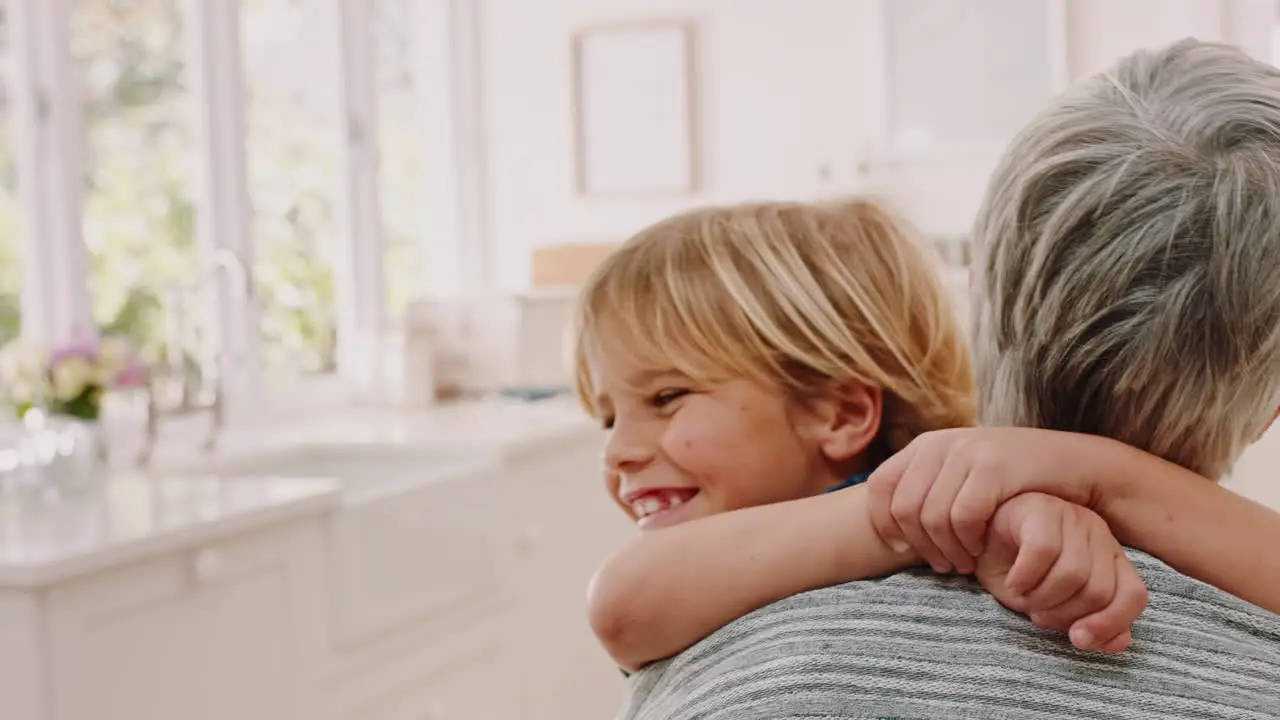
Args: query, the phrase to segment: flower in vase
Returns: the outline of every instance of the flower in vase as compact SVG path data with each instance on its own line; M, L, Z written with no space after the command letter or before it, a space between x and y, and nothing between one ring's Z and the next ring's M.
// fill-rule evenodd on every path
M97 357L100 368L113 376L123 371L136 356L132 346L126 340L116 337L105 337L100 342L97 349Z
M140 387L146 382L146 370L130 344L121 338L105 338L101 340L79 340L60 347L49 353L32 351L13 343L0 349L0 380L9 402L21 415L42 400L46 401L49 413L66 415L86 420L96 420L100 415L102 397L106 391Z
M145 368L136 350L128 341L117 337L107 337L102 339L98 349L98 372L101 385L114 389L131 389L140 387L145 383L146 377Z
M0 403L6 401L20 412L35 403L42 394L46 381L46 369L48 365L48 355L39 345L25 341L17 340L0 347L0 389L3 393Z
M99 381L100 374L88 358L76 355L70 355L54 361L51 368L52 399L59 402L71 402L92 386L106 386Z

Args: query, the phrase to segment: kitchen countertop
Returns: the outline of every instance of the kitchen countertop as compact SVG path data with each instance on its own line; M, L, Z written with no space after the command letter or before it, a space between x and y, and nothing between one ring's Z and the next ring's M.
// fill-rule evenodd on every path
M167 471L189 468L196 464L291 448L323 448L421 456L445 454L503 463L531 452L593 436L604 437L598 426L569 397L532 402L496 398L443 404L426 408L404 408L350 405L292 414L289 418L233 423L221 434L217 447L209 454L194 447L204 436L203 418L181 419L164 428L151 467ZM137 429L114 433L112 440L121 450L113 456L127 463L136 455Z
M437 481L508 462L522 454L600 434L597 426L568 398L534 402L498 399L460 402L421 409L346 406L234 424L225 430L216 449L207 454L194 447L204 436L202 417L163 428L152 464L146 468L133 467L140 434L128 425L109 429L112 467L98 485L47 498L0 495L0 588L48 586L85 573L212 541L251 529L336 508L348 501L385 495L406 484ZM423 468L406 475L383 470L396 465ZM347 477L362 461L369 464L357 480ZM349 472L325 472L317 468L343 468Z
M444 404L423 410L400 410L380 408L357 408L345 411L341 422L322 417L295 425L291 430L295 437L365 444L402 444L433 449L488 451L506 455L515 455L568 439L575 439L587 434L603 435L598 426L573 402L565 397L535 402L503 399L478 400Z
M0 496L0 588L47 586L86 573L160 553L195 546L247 530L326 511L341 504L345 485L333 477L306 477L228 472L220 476L211 474L220 465L262 454L292 452L299 456L362 453L372 457L428 462L424 476L445 476L600 432L573 402L564 398L532 403L507 400L470 401L418 410L366 407L300 414L287 422L271 421L230 428L212 455L196 455L182 437L163 438L156 463L149 472L119 467L96 488L69 492L53 500ZM1280 430L1277 426L1249 452L1225 485L1280 510L1280 488L1273 471L1280 463ZM210 474L192 473L203 464Z
M6 496L0 499L0 588L48 586L90 572L220 539L232 534L327 511L336 504L341 485L330 479L290 477L247 477L239 478L146 476L136 473L114 473L97 485L66 491L57 497Z

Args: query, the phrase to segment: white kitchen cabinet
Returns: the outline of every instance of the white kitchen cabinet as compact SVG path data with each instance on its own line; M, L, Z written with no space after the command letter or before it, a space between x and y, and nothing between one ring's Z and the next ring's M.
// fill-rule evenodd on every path
M392 652L363 653L319 689L327 720L496 720L521 718L519 698L510 689L513 667L503 659L510 652L510 643L502 634L503 605L492 595L435 616L420 632L409 632L392 643ZM567 713L564 718L578 717Z
M494 479L501 492L488 495L494 507L468 506L468 536L487 538L485 543L443 541L439 551L458 558L502 558L501 583L472 572L474 586L463 588L451 574L450 603L421 604L415 619L398 623L394 631L353 637L333 649L325 692L332 720L395 720L412 717L427 720L593 720L615 716L623 700L625 681L591 634L585 615L585 589L591 574L633 531L625 516L610 503L599 478L602 435L589 430L510 451L502 459ZM421 552L403 552L401 562L406 571L425 564L413 561ZM510 554L495 549L496 539L506 543Z
M540 408L478 406L473 410L434 411L422 427L346 420L370 435L363 445L349 429L341 442L293 435L286 450L264 447L237 470L209 470L215 475L112 483L102 497L40 511L0 501L0 719L13 720L593 720L617 714L625 682L594 639L585 620L585 588L592 571L634 531L602 489L599 470L602 435L579 415ZM308 480L327 468L340 478ZM451 447L454 461L438 454Z
M55 587L45 596L46 648L49 687L54 701L49 717L59 720L102 720L109 718L136 720L255 720L308 717L307 695L308 668L323 629L305 606L323 590L318 571L322 551L321 528L317 520L176 553Z
M596 435L596 442L584 442L529 462L529 472L540 478L532 483L517 477L513 488L523 524L523 555L511 580L522 601L513 605L507 621L520 688L525 713L511 716L523 720L613 718L621 705L626 682L596 640L586 620L586 584L601 562L635 532L628 518L611 501L604 488L601 471L602 432Z
M161 480L128 475L52 500L0 496L0 718L7 720L280 720L315 717L310 682L326 641L323 517L339 490L332 481L281 478Z

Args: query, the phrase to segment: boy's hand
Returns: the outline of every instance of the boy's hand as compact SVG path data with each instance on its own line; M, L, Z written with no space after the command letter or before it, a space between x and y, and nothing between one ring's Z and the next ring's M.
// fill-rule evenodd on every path
M1010 609L1029 615L1038 627L1067 631L1072 642L1078 649L1120 652L1131 644L1130 625L1148 605L1147 588L1100 516L1087 509L1045 494L1031 493L1017 496L1000 507L993 518L986 551L978 560L977 576L984 588Z
M936 572L958 571L965 574L974 573L977 558L983 553L989 523L1002 503L1024 492L1043 492L1088 508L1098 509L1102 491L1095 482L1097 463L1106 463L1117 442L1087 435L1026 428L963 428L924 433L878 468L869 480L871 520L882 538L894 548L913 547Z

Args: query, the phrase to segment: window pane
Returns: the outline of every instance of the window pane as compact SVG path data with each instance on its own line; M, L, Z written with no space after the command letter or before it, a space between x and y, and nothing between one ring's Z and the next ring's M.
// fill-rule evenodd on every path
M86 189L83 226L86 245L91 255L90 289L94 316L106 332L125 334L155 351L164 338L160 302L167 287L195 279L198 260L194 237L195 210L191 184L194 156L183 26L178 0L75 0L71 20L71 50L79 75L84 106Z
M339 96L333 0L246 0L242 7L249 187L253 210L252 225L263 334L263 353L269 378L333 370L335 330L332 265L335 244L334 205L338 189Z
M421 136L419 117L420 88L414 73L414 59L416 36L411 0L377 0L374 18L374 44L377 54L377 110L380 188L387 247L386 272L388 299L388 316L393 326L398 325L409 300L423 293L426 274L426 240L423 230L423 151L418 140Z
M20 331L20 290L21 262L16 191L16 182L13 137L11 126L12 79L13 65L8 46L9 32L6 21L6 9L4 0L0 0L0 345L17 336Z

